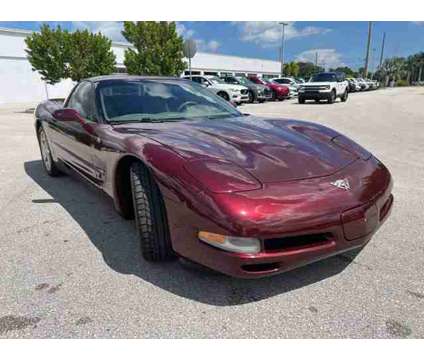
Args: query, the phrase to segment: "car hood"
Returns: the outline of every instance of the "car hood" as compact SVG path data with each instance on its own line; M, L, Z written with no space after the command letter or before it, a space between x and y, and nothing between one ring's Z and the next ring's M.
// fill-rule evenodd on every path
M213 88L227 90L235 89L240 91L241 90L246 89L246 87L241 85L231 84L226 84L214 83L213 86Z
M202 159L202 161L221 161L233 164L247 171L262 183L294 180L325 176L333 173L353 162L357 157L351 153L335 144L331 139L340 134L320 125L299 121L275 119L265 119L252 116L241 116L236 118L171 122L156 124L135 124L115 126L115 131L131 134L138 134L154 140L170 148L188 161Z
M254 84L257 90L260 90L265 91L263 90L268 89L268 87L264 85L260 84Z

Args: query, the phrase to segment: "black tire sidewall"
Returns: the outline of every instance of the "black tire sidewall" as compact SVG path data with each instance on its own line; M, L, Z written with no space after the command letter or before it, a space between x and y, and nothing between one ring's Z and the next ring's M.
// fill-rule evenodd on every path
M42 153L41 146L41 142L40 138L42 133L44 133L45 138L46 136L47 145L49 148L49 154L51 166L51 167L50 171L46 166L43 158L41 159L42 165L44 169L47 173L50 176L54 177L58 176L62 173L61 172L57 167L51 155L51 151L50 146L48 142L47 135L44 130L42 126L41 125L37 131L37 137L41 156L43 156Z
M139 234L141 251L144 258L149 261L161 261L170 260L176 256L172 248L169 231L167 216L163 198L158 187L147 168L140 162L134 162L130 168L130 173L131 187L136 227Z

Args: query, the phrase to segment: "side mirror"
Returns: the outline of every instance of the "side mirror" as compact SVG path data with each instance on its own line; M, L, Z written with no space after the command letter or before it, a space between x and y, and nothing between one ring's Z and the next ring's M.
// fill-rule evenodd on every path
M64 108L66 109L62 109L56 110L53 114L54 118L60 121L77 121L79 122L82 118L80 114L76 110L68 108Z

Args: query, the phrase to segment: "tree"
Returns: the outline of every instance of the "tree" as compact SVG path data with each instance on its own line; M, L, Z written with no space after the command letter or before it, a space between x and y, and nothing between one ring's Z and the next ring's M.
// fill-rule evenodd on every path
M79 81L84 78L113 73L115 64L115 56L111 49L111 41L100 33L93 34L86 30L70 33L59 26L55 29L51 29L48 25L43 25L39 33L34 32L25 39L27 47L26 51L33 70L39 72L43 80L52 85L66 78L70 78L75 81Z
M299 71L298 74L299 77L307 79L311 77L312 75L325 70L323 67L317 66L312 63L313 62L298 62Z
M344 73L347 77L354 77L355 73L350 67L346 66L339 66L339 67L332 69L329 70L331 71Z
M111 49L112 42L100 33L94 34L86 30L81 31L77 30L69 36L69 52L67 70L66 69L68 77L75 81L79 81L84 78L101 75L109 74L113 72L115 67L116 59L115 55Z
M284 74L288 76L290 76L297 77L299 73L299 64L293 61L292 62L286 63L284 66Z
M129 74L136 74L174 76L180 75L186 67L186 63L183 60L183 38L177 34L175 22L164 22L145 21L143 22L124 22L124 29L122 33L126 40L133 45L134 49L129 47L125 52L125 56L124 63Z
M26 52L28 60L32 66L32 70L40 73L42 80L43 80L52 85L59 82L66 77L66 65L67 57L69 53L68 48L67 36L69 35L67 31L63 31L60 26L53 30L47 25L42 25L39 33L34 32L24 40L27 46Z

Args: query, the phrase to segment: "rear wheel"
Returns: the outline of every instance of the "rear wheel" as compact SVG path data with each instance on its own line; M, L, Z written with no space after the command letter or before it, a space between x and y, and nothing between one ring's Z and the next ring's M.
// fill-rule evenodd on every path
M159 189L146 167L141 162L134 162L130 168L130 177L136 224L140 239L140 244L142 255L147 261L160 261L169 260L175 257L171 244L166 213L164 202Z
M342 95L341 100L342 102L346 102L348 98L348 93L347 89L346 89L344 94Z
M43 166L45 170L48 174L49 175L53 177L60 176L61 172L57 167L51 155L51 153L46 134L41 125L38 131L38 137Z

